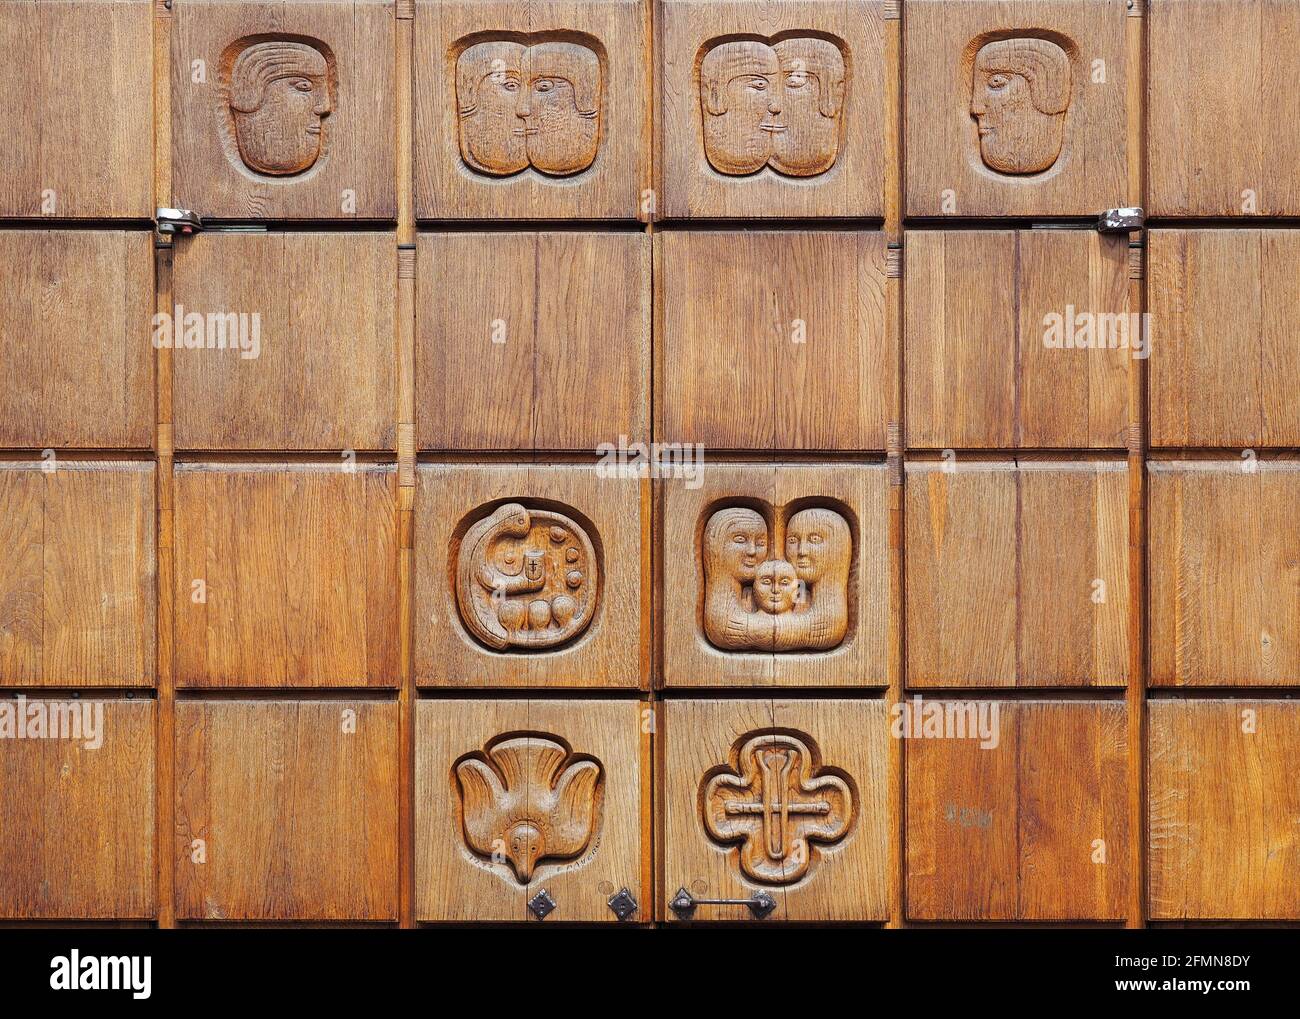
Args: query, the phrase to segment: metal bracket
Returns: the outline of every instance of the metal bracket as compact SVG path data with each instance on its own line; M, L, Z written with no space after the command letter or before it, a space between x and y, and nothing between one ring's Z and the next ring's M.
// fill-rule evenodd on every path
M1144 225L1144 210L1140 207L1125 207L1106 210L1100 215L1096 224L1097 231L1103 233L1125 233L1141 230Z
M156 227L159 234L178 234L187 235L203 231L204 228L202 218L199 214L191 210L166 207L158 207L155 213Z
M624 887L607 900L607 904L617 917L619 921L624 921L639 909L639 904L627 887Z
M765 891L756 892L751 898L721 898L715 899L697 898L683 887L678 890L669 904L670 908L679 919L688 920L692 918L695 911L701 905L729 906L742 905L748 908L754 919L763 920L776 909L777 904L772 895Z
M543 920L557 908L557 904L546 889L542 888L528 903L528 908L538 920Z

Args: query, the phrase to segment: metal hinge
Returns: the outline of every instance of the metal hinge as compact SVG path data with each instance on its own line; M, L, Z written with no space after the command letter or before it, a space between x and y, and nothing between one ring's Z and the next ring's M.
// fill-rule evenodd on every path
M199 214L191 210L167 207L158 207L155 212L156 229L159 234L178 234L187 235L204 231L203 219Z
M692 918L695 911L700 905L731 906L746 906L754 918L761 920L770 915L778 907L775 900L767 891L761 891L748 898L719 898L715 899L697 898L683 887L678 890L668 905L680 920L688 920Z

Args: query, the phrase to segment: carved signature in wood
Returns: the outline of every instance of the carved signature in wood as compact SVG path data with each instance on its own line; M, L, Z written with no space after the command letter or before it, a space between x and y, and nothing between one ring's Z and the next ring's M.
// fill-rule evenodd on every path
M513 40L482 41L463 50L456 63L456 94L460 152L465 163L478 172L494 176L510 176L531 167L546 175L567 176L583 171L593 163L599 143L602 73L600 58L594 48L577 42L556 40L538 41L528 45Z
M1072 98L1072 76L1069 56L1060 45L1043 38L1014 38L988 42L980 48L975 58L970 113L977 123L981 157L988 168L1006 174L1030 174L1045 171L1054 164L1062 151L1065 118Z
M460 799L464 839L468 848L479 856L508 866L516 881L527 886L537 868L547 860L573 860L585 851L596 828L598 796L603 778L602 765L592 757L574 755L566 743L550 733L502 736L489 742L483 750L466 755L454 765L454 776Z
M770 651L827 650L843 642L848 626L847 593L852 551L851 529L844 517L829 508L811 508L798 511L784 523L784 558L769 554L769 521L751 508L731 507L715 511L705 526L702 545L704 576L704 634L716 648L734 651Z
M855 807L853 790L845 779L822 769L819 750L809 736L779 733L751 733L742 738L728 768L707 778L702 787L703 820L709 837L721 845L739 845L739 864L744 874L754 881L770 884L789 884L802 878L810 868L814 844L831 845L843 839L849 830Z
M600 577L593 544L581 526L568 516L550 510L524 507L521 503L507 503L468 529L460 545L456 567L456 598L463 621L473 635L490 648L501 651L512 648L537 649L556 647L583 632L591 621L599 594Z
M825 172L834 164L840 144L847 79L843 48L824 38L797 36L773 43L749 40L708 43L698 69L705 154L712 168L727 175L750 175L766 167L792 177L810 177Z
M226 50L222 63L223 86L233 128L232 134L240 161L253 173L280 177L301 174L314 166L326 148L327 119L333 110L334 76L333 59L324 43L291 40L241 39Z

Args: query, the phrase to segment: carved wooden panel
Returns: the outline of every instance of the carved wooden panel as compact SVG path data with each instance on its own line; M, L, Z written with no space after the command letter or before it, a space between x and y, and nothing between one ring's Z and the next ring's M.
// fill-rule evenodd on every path
M642 723L642 705L633 701L421 700L416 712L416 917L424 921L536 920L527 903L544 893L555 905L549 921L619 921L608 900L625 887L640 907L628 921L650 920L649 829L645 820L649 742Z
M144 218L153 215L152 151L153 147L153 3L148 0L35 0L6 0L0 4L0 51L7 57L0 65L0 137L5 138L4 171L0 176L0 218Z
M656 306L662 355L659 361L661 432L668 442L702 443L715 449L884 449L897 361L896 340L886 321L886 238L879 232L734 233L666 231L655 235L657 266Z
M1069 230L987 231L915 231L906 234L904 306L906 440L911 448L1127 447L1128 375L1133 358L1146 352L1139 317L1129 311L1128 236Z
M177 463L175 477L175 678L179 686L220 687L392 687L398 683L399 659L396 471L392 466L339 464Z
M1148 234L1149 280L1153 335L1149 393L1152 443L1158 446L1300 446L1300 402L1296 398L1296 381L1300 376L1300 346L1295 342L1294 321L1300 306L1300 231L1294 230L1153 230Z
M884 149L886 114L884 18L881 5L861 0L832 4L801 2L770 4L746 0L665 0L657 6L659 96L657 189L663 218L880 217L883 213Z
M1124 920L1131 876L1127 780L1127 722L1123 702L950 702L931 700L906 722L912 734L943 731L945 738L910 738L906 750L906 899L909 920ZM928 720L925 713L938 711L939 722Z
M51 230L43 231L0 231L0 261L23 271L11 273L0 301L0 379L0 444L7 447L148 448L153 442L153 360L148 342L153 301L153 247L148 232Z
M415 209L419 219L645 218L653 209L641 194L648 185L649 100L646 61L647 20L645 7L635 0L573 0L536 5L515 0L416 0L414 76Z
M888 601L887 480L885 466L706 465L698 478L663 481L662 579L663 679L668 686L722 686L783 685L882 686L887 682Z
M765 892L774 902L767 920L880 920L886 917L887 803L886 765L888 725L883 701L672 700L661 715L659 770L663 858L658 894L659 920L679 920L669 904L683 888L694 899L748 899ZM691 917L695 920L756 922L746 906L701 904Z
M391 233L301 233L231 234L209 233L175 244L173 280L174 310L168 337L172 343L174 438L178 449L385 449L394 447L396 418L396 252Z
M155 916L155 706L153 700L50 700L9 696L0 699L0 830L0 919L137 919Z
M1300 600L1297 596L1297 578L1300 573L1300 533L1295 524L1295 510L1300 494L1300 466L1294 462L1257 462L1250 458L1226 461L1151 462L1148 467L1151 681L1153 685L1294 685L1300 681Z
M1300 920L1300 835L1296 826L1300 811L1300 791L1295 780L1295 748L1300 737L1300 704L1291 701L1201 700L1161 699L1150 702L1149 817L1150 916L1165 920L1249 919L1254 920Z
M483 687L570 686L638 687L645 684L648 667L647 569L648 481L604 475L594 466L422 465L418 468L415 510L415 675L422 685Z
M4 549L5 567L0 573L0 685L13 686L127 687L152 685L155 675L156 558L154 465L149 462L79 462L58 459L0 463L0 549Z
M1162 216L1292 216L1300 214L1300 149L1294 128L1300 117L1300 99L1291 85L1300 73L1300 59L1293 42L1300 29L1300 8L1291 0L1182 0L1148 5L1148 106L1146 136L1150 214Z
M1123 686L1129 675L1128 476L1125 463L997 462L929 462L908 462L906 469L906 607L908 682L910 686Z
M600 444L648 439L650 372L650 240L641 233L421 233L418 242L416 377L417 445L435 449L577 449L593 452Z
M913 216L1091 216L1126 203L1128 180L1127 124L1126 3L1120 0L904 0L903 37L906 214Z
M179 0L172 14L171 120L174 205L199 211L204 217L234 219L393 219L396 214L395 28L393 0L358 0L282 3L251 0Z
M180 701L176 705L175 826L173 860L178 918L213 920L396 920L398 903L398 704L390 701Z

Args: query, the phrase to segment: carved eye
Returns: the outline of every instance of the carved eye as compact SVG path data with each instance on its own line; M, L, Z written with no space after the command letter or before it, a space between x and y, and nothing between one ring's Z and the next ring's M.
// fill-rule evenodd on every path
M802 71L794 71L787 75L785 83L788 88L793 89L798 89L802 88L807 84L808 78L807 73Z
M740 545L744 545L746 542L746 535L737 533L739 534L734 534L732 539L734 544Z
M761 77L750 78L748 83L748 87L755 92L761 92L766 91L768 87L768 83L766 79Z
M516 79L505 75L501 75L497 78L497 82L504 91L510 92L514 92L518 91L519 83Z
M1002 73L998 73L990 76L987 80L988 86L993 89L999 90L1006 87L1010 82L1010 76Z
M313 85L310 80L302 78L296 78L291 81L291 86L298 91L306 93L312 91Z
M818 533L814 533L809 536L809 541L814 544L820 544L823 540L822 535Z
M537 81L534 86L535 91L539 93L549 93L556 87L553 79L543 78Z

